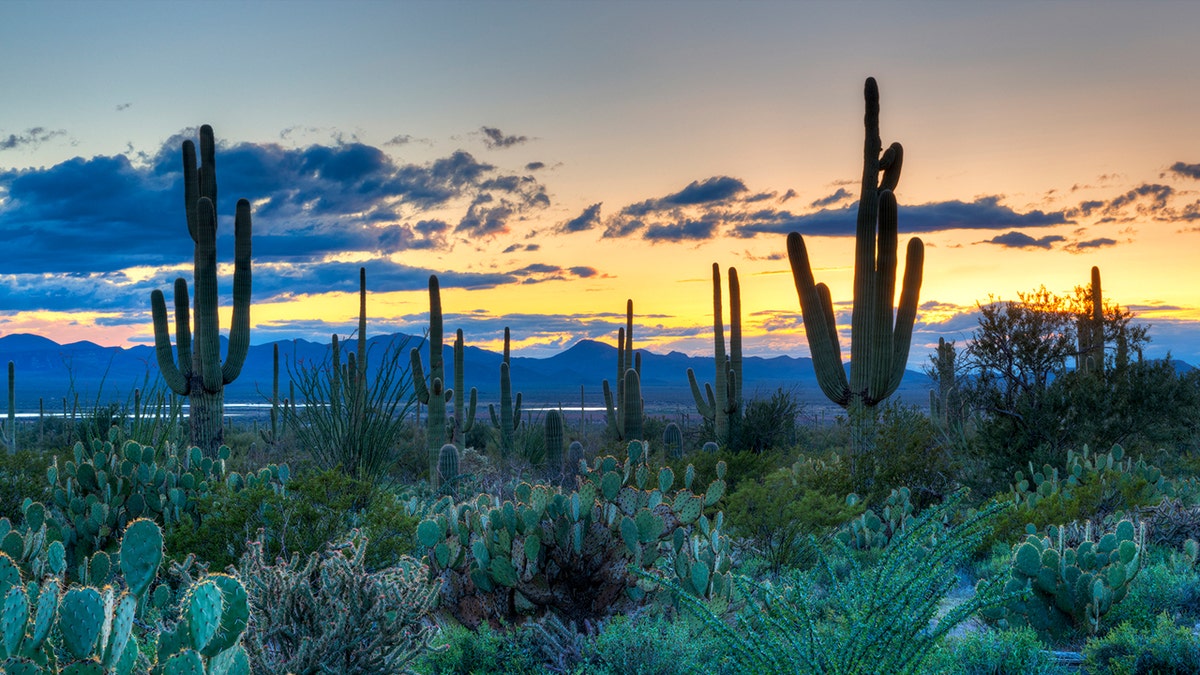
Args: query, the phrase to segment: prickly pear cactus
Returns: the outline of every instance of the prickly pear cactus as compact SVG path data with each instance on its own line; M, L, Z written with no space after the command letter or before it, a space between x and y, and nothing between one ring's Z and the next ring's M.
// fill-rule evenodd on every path
M693 483L694 469L678 481L670 468L655 470L648 465L646 444L639 442L623 462L612 456L598 457L580 478L578 490L565 490L554 485L521 483L510 502L480 494L472 503L456 504L444 498L417 528L418 547L428 558L432 574L444 576L442 602L463 624L474 628L484 621L508 621L552 611L567 619L579 621L599 618L644 603L652 586L629 572L631 564L646 570L656 567L673 574L683 588L703 598L730 594L730 556L722 512L713 510L725 492L724 463L718 464L718 478L702 489Z
M1126 595L1130 584L1140 570L1145 531L1138 532L1131 520L1123 520L1111 531L1094 540L1089 524L1083 540L1076 546L1069 546L1064 528L1051 526L1044 538L1031 533L1025 541L1013 546L1011 576L1005 587L1008 592L1031 591L1028 595L1014 598L1004 605L985 612L985 617L1010 625L1029 625L1037 630L1057 636L1072 628L1085 630L1093 635L1099 628L1101 617Z
M904 531L914 521L913 506L910 500L911 494L907 486L891 491L878 514L870 508L842 528L835 536L848 547L856 550L881 549L886 548L896 534ZM847 505L854 506L859 498L852 494L847 497Z
M132 520L147 518L165 524L195 513L197 498L208 493L215 482L224 481L233 489L262 484L282 492L289 477L288 466L271 465L256 473L239 474L225 470L229 449L223 445L215 458L207 457L196 447L184 452L170 445L160 450L130 440L120 446L97 440L90 444L75 443L72 457L60 468L56 459L46 472L52 495L50 517L59 525L70 563L75 566L92 553L109 548Z

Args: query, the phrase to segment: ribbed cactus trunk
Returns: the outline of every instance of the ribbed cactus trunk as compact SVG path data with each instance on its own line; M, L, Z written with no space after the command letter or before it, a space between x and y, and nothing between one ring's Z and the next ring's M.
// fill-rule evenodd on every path
M414 348L409 352L416 400L427 407L426 422L426 441L430 481L434 490L440 486L438 464L441 449L446 443L446 403L453 397L453 391L444 388L443 325L439 283L436 275L431 275L429 281L430 318L429 337L429 350L430 366L427 378L421 360L419 348Z
M1103 375L1105 367L1105 348L1103 300L1099 267L1093 266L1091 270L1091 284L1089 289L1090 303L1090 312L1080 316L1077 323L1078 354L1076 358L1076 368L1081 372L1092 372ZM1127 353L1120 360L1127 361Z
M14 454L18 451L15 410L15 367L14 362L8 361L8 409L6 426L0 437L9 454Z
M633 341L633 299L627 299L626 314L626 325L618 330L617 347L617 370L614 382L617 389L615 399L607 380L602 381L602 389L606 410L606 421L609 434L619 440L626 440L624 433L625 426L624 413L626 406L625 373L632 368L640 377L641 367L641 354L635 354L632 347Z
M194 243L194 336L189 315L187 283L181 278L175 281L176 358L172 351L164 296L160 290L152 291L151 298L157 360L166 385L175 393L189 396L191 443L214 457L223 440L223 418L224 386L239 376L249 347L251 280L251 213L249 201L242 199L237 202L235 214L235 250L232 321L225 363L220 362L216 250L217 190L215 175L215 144L211 127L205 125L200 128L201 163L197 165L194 144L189 140L183 143L183 167L187 226Z
M623 440L643 440L643 402L640 385L640 377L637 370L631 368L626 370L623 380L624 397L623 412Z
M563 466L564 443L563 416L558 410L551 410L546 413L544 424L545 463L550 472L556 475L562 472Z
M851 372L848 382L845 374L830 291L825 284L815 284L803 237L795 232L788 234L787 247L818 383L828 399L847 409L851 427L851 470L859 483L866 478L860 459L874 450L875 407L895 391L903 376L909 352L923 270L923 244L919 238L910 239L898 308L894 308L898 242L897 204L894 192L899 180L903 154L902 146L895 142L883 153L879 127L879 92L874 78L868 78L864 87L865 109L864 165L856 231L855 275L851 330Z
M706 383L703 394L692 368L687 370L687 374L693 397L699 414L712 423L718 442L727 446L735 436L734 431L740 418L742 398L742 355L740 289L736 268L729 268L730 330L729 353L725 351L723 306L721 296L721 279L718 263L713 263L714 368L715 374L713 387Z
M477 407L478 393L475 387L471 388L469 396L469 405L465 405L462 393L465 392L464 358L465 347L464 342L464 335L462 329L457 329L453 350L454 368L454 386L452 391L456 393L453 398L454 408L454 436L453 440L461 449L465 449L465 435L470 432L474 424Z
M497 427L499 431L502 457L508 457L514 449L514 438L513 433L520 424L520 411L522 403L522 395L519 391L514 398L511 382L510 347L510 329L506 326L504 330L503 356L500 368L500 394L499 413L494 405L489 404L489 412L493 425Z

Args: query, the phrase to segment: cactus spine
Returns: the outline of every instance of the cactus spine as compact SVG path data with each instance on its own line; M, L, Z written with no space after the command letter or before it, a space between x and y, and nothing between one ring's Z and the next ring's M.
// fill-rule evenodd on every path
M500 435L502 456L507 457L512 451L514 446L513 433L520 424L522 395L519 391L513 398L510 371L510 327L504 327L503 359L500 368L500 402L498 415L494 405L489 403L489 412L493 425L499 429Z
M705 385L705 391L703 395L693 370L688 368L687 374L694 400L701 416L713 423L718 441L727 445L732 438L741 405L743 380L742 371L740 288L736 268L729 268L730 333L729 352L727 356L725 348L719 264L713 263L714 350L715 386Z
M181 277L175 280L176 360L172 350L164 297L160 290L153 290L151 299L157 361L165 382L176 394L190 396L190 442L213 456L223 441L223 418L224 386L234 381L240 374L249 347L251 280L251 204L243 198L237 202L235 220L235 250L232 321L226 361L222 365L220 358L216 252L217 206L213 132L209 125L200 128L201 164L197 167L195 147L190 139L183 144L183 162L186 218L189 232L195 244L193 279L195 286L194 311L194 336L189 314L187 282Z
M809 258L802 236L794 231L787 236L787 248L817 379L824 394L832 401L847 409L851 420L852 474L857 473L854 460L873 447L874 408L896 390L903 376L909 352L923 270L923 242L915 237L908 243L906 264L898 308L893 319L898 243L896 188L900 175L903 152L900 143L893 143L883 154L879 130L879 92L874 78L867 78L864 91L866 104L863 178L857 218L855 268L851 337L851 372L848 382L843 365L830 292L825 284L815 284Z
M429 281L430 316L429 339L430 369L427 377L421 360L419 348L412 348L410 355L415 397L421 403L427 406L426 425L426 435L431 485L435 490L439 485L438 463L442 446L446 444L446 403L453 398L453 391L444 388L443 325L439 283L436 275L431 275Z
M1091 285L1089 290L1090 302L1090 313L1079 316L1077 323L1077 331L1078 353L1076 357L1076 369L1081 372L1104 374L1105 347L1103 301L1099 268L1094 266L1091 270ZM1127 359L1127 355L1123 355L1121 360Z
M457 329L453 351L454 367L454 386L453 391L459 393L454 399L454 419L455 441L465 450L465 435L470 432L474 425L478 398L477 389L472 386L469 396L469 404L464 407L464 403L462 394L465 390L464 371L464 335L462 329Z

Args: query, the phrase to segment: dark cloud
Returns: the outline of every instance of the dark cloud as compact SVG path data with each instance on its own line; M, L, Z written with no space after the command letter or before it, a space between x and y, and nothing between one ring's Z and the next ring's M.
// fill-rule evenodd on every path
M600 217L601 201L589 206L578 216L561 224L558 229L558 231L567 233L585 231L597 227L601 224Z
M506 148L529 141L526 136L511 135L505 136L499 128L483 126L480 130L484 137L484 143L490 149L497 149Z
M998 245L1009 248L1037 248L1050 249L1054 243L1065 241L1064 237L1056 235L1050 235L1039 238L1035 238L1020 232L1015 231L1011 231L1005 234L1000 235L979 243L989 243Z
M34 149L42 144L60 136L65 136L67 132L63 130L50 130L43 127L33 127L19 134L11 133L5 137L0 135L0 151L21 149L26 147Z
M115 110L119 112L129 109L133 104L129 102L119 104L115 106Z
M405 145L412 142L414 140L412 136L407 134L400 134L393 137L383 144L387 146L396 146Z
M1096 239L1081 241L1073 244L1073 248L1078 249L1087 249L1107 247L1115 245L1119 242L1110 238L1098 238Z
M589 278L597 275L598 271L594 268L589 266L576 266L569 268L568 271L577 277L582 278Z
M717 176L701 181L694 181L680 191L662 198L659 202L661 206L675 206L692 205L729 200L747 189L743 182L737 179L725 176Z
M334 253L449 248L447 222L418 218L426 209L466 209L454 230L483 235L504 231L511 218L549 205L545 188L532 177L513 175L460 150L426 164L399 164L377 148L359 143L286 148L275 143L224 143L218 147L218 181L220 185L218 257L225 262L232 247L232 216L235 198L244 197L254 201L254 251L256 261L319 261ZM180 145L185 138L194 138L195 130L187 130L168 139L156 153L135 164L125 155L74 158L48 168L0 171L0 191L6 198L0 206L0 237L23 252L5 265L5 273L109 272L137 265L154 266L183 264L192 258L192 245L184 226Z
M1040 210L1018 213L1009 207L999 204L999 196L985 196L968 203L957 200L911 206L899 205L899 231L907 234L959 229L1003 229L1053 226L1069 222L1061 212L1044 212ZM857 206L856 202L840 209L825 209L809 214L797 215L787 211L764 210L738 215L730 220L736 235L746 237L764 233L781 234L793 231L815 236L854 236L856 226Z
M1182 162L1176 162L1170 167L1170 171L1178 175L1189 178L1200 180L1200 163L1194 164L1189 164Z
M525 170L530 171L537 171L542 169L546 166L544 162L536 161L535 162L531 162L525 165Z
M712 238L716 231L717 222L709 220L694 220L670 224L657 224L647 227L643 235L644 239L654 242L702 241Z
M843 187L832 194L814 201L810 204L814 208L825 208L845 199L851 198L853 195Z

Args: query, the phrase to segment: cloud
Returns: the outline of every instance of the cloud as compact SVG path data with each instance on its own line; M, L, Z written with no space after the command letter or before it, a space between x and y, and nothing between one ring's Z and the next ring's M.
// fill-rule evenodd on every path
M542 169L546 166L544 162L536 161L534 162L530 162L525 165L525 170L530 171L537 171Z
M120 112L124 111L128 109L132 106L132 102L125 102L115 106L115 111Z
M255 261L320 261L332 255L359 252L371 255L408 249L448 249L454 244L447 235L452 231L486 235L505 231L512 219L549 206L545 187L531 176L514 174L459 150L424 164L399 164L379 149L359 142L289 148L273 143L219 143L218 260L226 261L232 246L232 214L236 197L252 199ZM173 135L153 154L135 164L128 155L74 158L50 167L0 171L0 238L23 252L5 265L5 273L43 273L110 272L134 266L158 266L190 263L193 249L184 224L179 144L196 133L192 130ZM459 215L453 220L427 215L431 209Z
M659 202L661 206L672 206L691 205L728 200L747 189L743 182L737 179L726 176L717 176L702 181L694 181L680 191L662 198Z
M527 142L528 138L525 136L511 135L505 136L499 128L483 126L480 130L484 137L484 143L490 149L501 149Z
M383 144L387 146L396 146L405 145L412 142L414 140L412 136L407 134L400 134L393 137Z
M600 217L601 201L589 206L578 216L561 224L558 229L559 232L569 233L589 230L599 226L601 222Z
M42 144L60 136L65 136L67 132L63 130L49 130L41 126L28 129L19 134L11 133L6 137L0 135L0 151L15 150L26 148L35 149Z
M1107 247L1116 245L1118 243L1116 240L1109 238L1099 238L1090 240L1077 242L1071 246L1075 249L1087 249Z
M812 208L824 208L853 196L850 192L843 187L838 189L835 193L816 200L811 203Z
M972 202L954 200L911 206L900 205L898 215L900 232L908 234L960 229L999 229L1055 226L1069 222L1062 212L1044 212L1037 209L1021 214L999 203L1000 196L983 196ZM767 209L738 215L730 220L736 236L750 237L760 234L782 234L795 231L812 236L855 236L858 202L839 209L823 209L814 213L797 215L785 210L779 211Z
M1184 177L1200 180L1200 163L1194 164L1189 164L1182 162L1175 162L1169 169L1171 172Z
M654 242L704 241L713 237L716 231L717 225L716 221L692 220L670 224L657 224L648 226L644 234L644 239Z
M1057 235L1050 235L1036 239L1023 233L1015 231L1011 231L1005 234L997 236L979 243L989 243L999 245L1008 248L1037 248L1050 249L1054 243L1065 241L1064 237Z

